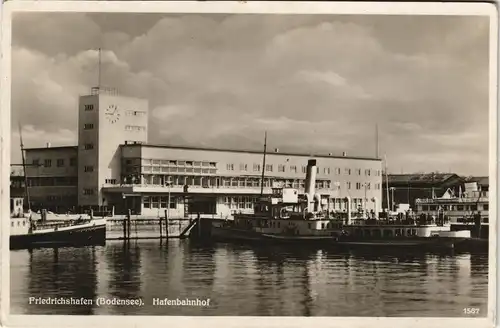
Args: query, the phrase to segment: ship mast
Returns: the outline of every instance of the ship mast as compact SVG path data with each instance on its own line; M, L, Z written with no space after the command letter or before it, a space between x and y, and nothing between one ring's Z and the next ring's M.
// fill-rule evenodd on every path
M24 153L24 148L22 136L21 126L19 123L20 146L21 150L21 151L24 180L24 189L27 203L28 207L28 210L31 211L30 201L30 197L28 189L28 181L26 171L26 163Z
M261 185L261 190L260 194L261 198L263 196L264 182L265 171L266 159L267 141L267 130L265 133L264 145L263 160L262 168Z
M387 165L387 157L388 156L384 155L385 174L386 182L386 192L387 206L387 210L389 214L389 209L391 208L390 203L390 197L389 190Z

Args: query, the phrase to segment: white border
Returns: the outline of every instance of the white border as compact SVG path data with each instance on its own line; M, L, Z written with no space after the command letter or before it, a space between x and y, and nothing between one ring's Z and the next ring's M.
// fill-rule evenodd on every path
M488 316L484 318L380 318L358 317L219 317L129 316L108 316L14 315L8 315L10 290L9 277L9 255L8 242L7 233L1 233L0 238L2 248L1 265L1 317L0 325L11 327L84 327L95 325L130 327L158 325L190 326L195 327L209 326L226 327L300 327L316 325L326 326L361 327L373 326L438 327L449 325L456 327L491 327L494 323L496 312L496 281L497 191L498 146L497 141L497 80L498 26L496 5L488 3L444 3L334 2L190 2L178 1L167 2L105 1L9 1L3 5L2 30L2 53L0 89L1 93L0 104L1 122L0 129L1 169L0 182L2 186L0 208L1 232L9 231L9 201L10 157L11 35L12 13L29 11L46 12L52 11L67 12L191 13L256 13L295 14L363 14L420 15L481 15L490 17L490 140L490 159L489 163L490 191L490 231Z

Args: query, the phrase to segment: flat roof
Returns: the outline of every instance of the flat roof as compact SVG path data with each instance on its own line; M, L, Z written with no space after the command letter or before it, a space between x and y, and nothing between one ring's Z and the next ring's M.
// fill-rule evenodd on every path
M253 150L235 149L213 148L207 147L179 146L173 145L157 144L135 143L121 144L120 147L139 147L162 148L166 148L184 150L191 150L210 151L225 152L240 153L261 154L264 152L262 151ZM302 153L282 152L267 152L268 155L296 156L305 157L333 158L342 159L364 160L375 161L382 161L382 159L373 157L342 156L338 155L318 154L311 153L309 154Z
M51 150L72 149L78 149L78 146L49 146L51 147L45 147L29 148L25 148L23 149L27 151L30 150Z

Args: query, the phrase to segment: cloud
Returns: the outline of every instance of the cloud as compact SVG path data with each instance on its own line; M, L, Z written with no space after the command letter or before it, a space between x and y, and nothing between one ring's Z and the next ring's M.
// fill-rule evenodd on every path
M148 99L150 107L150 141L156 143L174 143L220 147L262 149L264 131L269 131L269 145L288 151L323 153L347 151L351 155L372 156L375 148L375 124L379 125L380 151L388 156L395 167L411 167L419 171L445 170L447 161L453 161L457 171L473 174L487 174L488 77L488 21L480 17L284 15L200 15L31 13L16 15L13 26L12 122L35 126L42 139L64 140L62 131L76 131L78 97L97 84L98 72L97 48L101 47L101 81L103 85L115 87L123 94Z

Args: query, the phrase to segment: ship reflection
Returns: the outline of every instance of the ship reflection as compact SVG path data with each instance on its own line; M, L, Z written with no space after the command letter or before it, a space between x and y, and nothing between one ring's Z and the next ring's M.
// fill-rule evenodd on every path
M95 299L97 292L96 247L87 247L85 248L54 248L27 250L29 254L29 272L26 278L28 295L35 298L60 297L67 299L73 298L78 299L83 298L89 300ZM76 315L84 315L93 314L93 309L91 305L85 306L63 305L58 305L50 308L46 305L29 303L29 297L25 300L29 309L29 313L36 314L45 314L49 313L58 314L66 314L69 312Z

